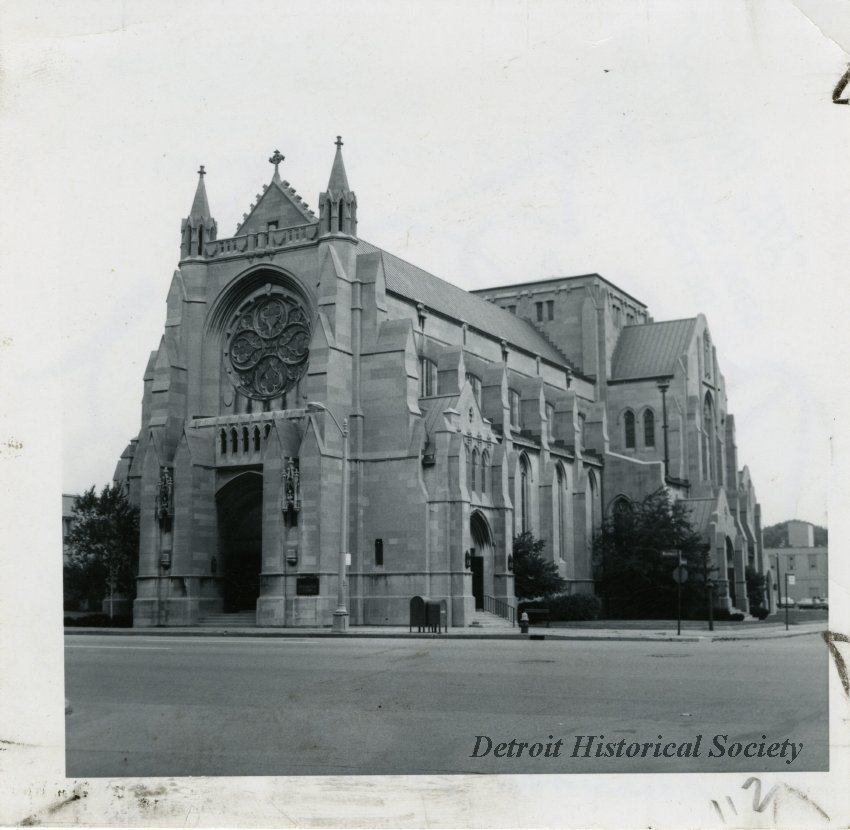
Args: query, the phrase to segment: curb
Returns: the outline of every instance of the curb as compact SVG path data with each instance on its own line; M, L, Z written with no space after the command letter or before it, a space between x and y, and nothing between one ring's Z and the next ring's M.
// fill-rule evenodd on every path
M277 631L259 630L250 628L226 629L171 628L109 629L68 627L63 631L66 637L80 636L155 637L215 637L280 639L293 638L301 639L308 638L345 640L350 639L418 639L441 640L542 640L572 642L670 642L682 643L747 641L806 636L820 633L820 629L796 632L792 631L749 635L733 634L727 635L706 633L702 635L687 634L683 636L674 634L656 635L601 634L592 636L554 633L550 630L540 633L446 634L410 632L376 632L360 631L338 634L331 631L300 630L294 629Z

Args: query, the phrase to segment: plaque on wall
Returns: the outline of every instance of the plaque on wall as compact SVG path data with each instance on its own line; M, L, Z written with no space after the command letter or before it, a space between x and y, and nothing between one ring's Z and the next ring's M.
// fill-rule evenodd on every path
M296 596L315 596L319 594L319 575L311 574L313 575L304 575L297 577L296 584Z

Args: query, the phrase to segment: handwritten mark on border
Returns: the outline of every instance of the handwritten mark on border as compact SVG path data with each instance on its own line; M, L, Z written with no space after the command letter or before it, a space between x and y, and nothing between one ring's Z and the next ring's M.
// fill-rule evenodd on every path
M845 692L850 697L850 679L845 661L835 644L837 642L846 643L850 643L850 638L846 635L826 630L822 635L835 664Z
M842 93L850 81L850 64L848 64L847 68L835 87L832 94L832 102L835 104L846 105L850 104L850 99L840 97Z

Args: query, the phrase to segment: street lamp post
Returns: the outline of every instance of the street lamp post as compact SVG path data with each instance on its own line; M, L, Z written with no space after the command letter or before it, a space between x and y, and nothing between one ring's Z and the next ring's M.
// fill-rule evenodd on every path
M311 411L321 411L328 414L339 431L342 439L341 509L340 532L340 549L338 567L338 588L337 607L333 614L332 629L334 633L347 633L349 625L349 613L347 609L346 594L346 570L348 555L348 522L349 492L348 481L349 475L348 466L349 434L348 417L344 418L341 426L333 414L325 405L318 402L308 402L307 409Z

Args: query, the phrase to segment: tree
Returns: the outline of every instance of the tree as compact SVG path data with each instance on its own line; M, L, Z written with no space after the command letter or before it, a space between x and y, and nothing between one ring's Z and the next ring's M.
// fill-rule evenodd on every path
M764 607L766 604L766 576L757 572L753 567L747 565L745 571L745 575L747 594L751 612L755 607Z
M616 511L604 521L593 542L593 557L597 580L602 594L606 616L628 618L668 618L676 616L677 586L672 577L677 560L661 555L665 551L679 550L688 573L688 581L683 587L683 606L695 609L706 605L706 580L715 569L711 564L709 548L691 525L687 508L683 503L673 500L665 489L661 489L629 507Z
M530 599L560 592L566 585L566 581L560 577L556 563L544 558L545 540L535 538L532 533L525 531L515 537L513 541L513 565L515 588L515 595L520 599Z
M783 548L788 546L788 520L772 525L763 528L762 534L764 547L769 548ZM813 524L814 547L828 547L828 532L827 528Z
M139 510L130 504L122 487L118 485L106 485L98 496L94 486L76 498L71 512L72 520L65 567L65 579L66 589L81 591L91 596L105 595L110 598L110 618L112 615L112 601L117 592L132 600L135 595L135 580L139 548Z

